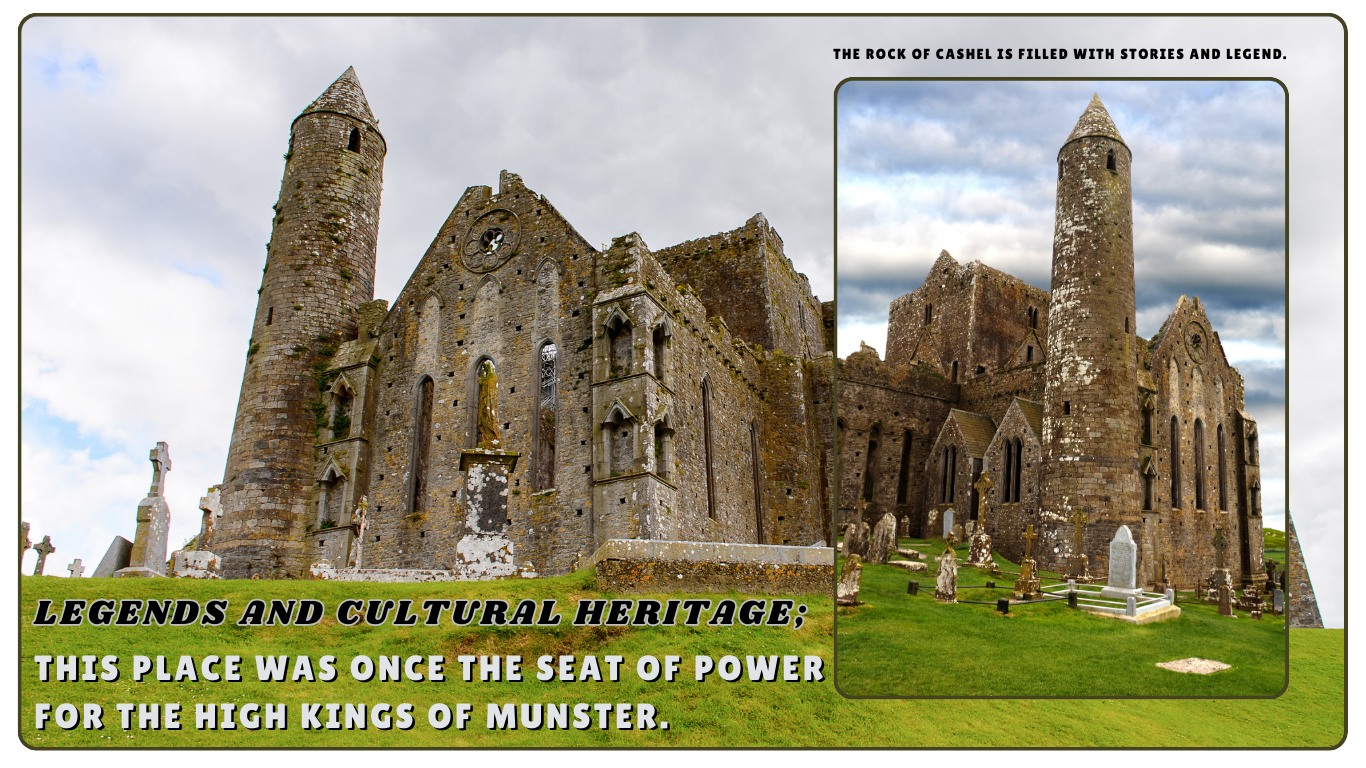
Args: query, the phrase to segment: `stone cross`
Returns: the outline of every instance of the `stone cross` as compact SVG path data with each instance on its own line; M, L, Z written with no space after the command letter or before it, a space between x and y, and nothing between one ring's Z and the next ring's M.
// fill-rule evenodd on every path
M1029 524L1025 533L1022 534L1022 538L1026 543L1025 558L1030 558L1032 555L1032 545L1039 535L1035 533L1033 524Z
M80 558L76 558L67 568L72 578L80 578L85 569Z
M153 479L148 495L149 497L158 496L163 496L166 474L171 470L172 466L169 456L168 444L164 442L158 442L155 447L149 453L149 459L154 465Z
M1225 567L1225 551L1227 544L1227 539L1224 533L1223 526L1218 526L1215 530L1213 541L1216 554L1216 567L1221 569Z
M1082 554L1083 550L1083 534L1084 526L1090 521L1084 510L1078 509L1073 513L1069 519L1074 525L1075 529L1074 538L1074 545L1078 555Z
M993 482L987 473L983 472L974 485L979 497L979 514L981 518L979 524L985 527L986 519L985 514L987 506L984 501L988 498L988 493L993 487Z
M38 553L38 558L33 575L38 576L43 575L46 557L57 549L50 543L50 536L45 535L42 541L37 545L33 547L34 551Z
M29 538L30 524L26 522L21 523L20 560L21 564L25 552L32 546L32 544Z

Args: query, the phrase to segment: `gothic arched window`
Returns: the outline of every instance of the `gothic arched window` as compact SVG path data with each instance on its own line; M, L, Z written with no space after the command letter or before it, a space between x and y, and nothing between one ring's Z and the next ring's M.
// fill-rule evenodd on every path
M1177 417L1173 416L1171 420L1170 429L1171 506L1179 509L1182 505L1181 471L1179 423Z
M712 433L712 399L710 382L704 379L702 386L702 408L703 434L707 507L709 518L715 520L717 516L714 495L714 483Z
M1201 510L1205 509L1205 479L1203 425L1201 419L1196 419L1194 426L1194 471L1195 493L1195 508Z
M1217 462L1219 497L1219 508L1222 512L1227 510L1226 475L1226 456L1225 437L1223 424L1217 426Z
M415 441L410 504L410 512L415 515L420 514L424 511L432 434L434 383L432 379L424 376L419 386L416 407L416 427L413 432Z
M539 391L536 421L534 425L536 432L535 480L534 487L539 490L554 488L556 463L558 348L553 342L548 341L541 345L537 359L539 371Z
M905 430L903 436L902 453L898 480L897 504L901 505L907 502L910 471L910 462L912 446L912 434L910 430Z

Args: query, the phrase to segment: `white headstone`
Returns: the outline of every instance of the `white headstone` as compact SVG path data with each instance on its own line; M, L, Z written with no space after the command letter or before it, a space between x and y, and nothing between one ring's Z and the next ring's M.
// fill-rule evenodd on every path
M945 539L953 532L954 514L952 509L948 509L944 511L943 526L943 530L942 534Z
M1102 596L1123 599L1127 597L1141 595L1141 590L1135 588L1136 576L1136 563L1137 547L1127 526L1120 526L1110 544L1109 569L1106 586L1102 590Z

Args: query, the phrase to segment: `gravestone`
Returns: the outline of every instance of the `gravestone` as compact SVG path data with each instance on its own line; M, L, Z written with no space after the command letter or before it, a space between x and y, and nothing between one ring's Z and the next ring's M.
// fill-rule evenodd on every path
M124 578L143 578L164 577L167 558L167 541L169 525L169 507L164 497L165 478L171 469L167 442L159 442L149 453L149 459L153 465L153 480L147 496L139 503L137 511L137 525L128 567L116 571L112 576Z
M20 552L20 567L22 573L22 560L26 551L32 546L29 536L30 528L30 524L26 522L21 522Z
M860 557L856 554L848 556L841 570L841 574L837 587L837 605L853 606L858 604L858 596L863 565Z
M128 567L133 545L130 541L120 536L115 536L105 554L93 573L91 578L111 577L116 571Z
M1109 569L1106 586L1101 591L1101 597L1124 599L1130 596L1140 597L1143 591L1136 588L1136 564L1137 546L1127 525L1122 525L1116 532L1110 546Z
M80 558L76 558L67 568L71 578L80 578L85 569Z
M996 566L992 554L992 545L990 536L980 527L972 538L967 563L971 566L987 570L995 570Z
M1218 594L1218 610L1220 615L1229 616L1233 616L1232 603L1232 589L1228 584L1224 584L1219 587Z
M936 582L935 601L945 603L956 603L956 579L958 566L955 551L949 547L937 559L939 567Z
M897 549L896 553L908 559L922 560L926 559L926 554L917 550L911 549Z
M41 576L45 567L45 561L47 556L57 549L50 543L50 537L45 535L41 542L33 547L34 551L38 553L38 559L35 566L34 576Z
M891 513L887 513L879 520L870 537L868 547L867 562L871 563L886 564L889 552L896 548L896 519Z
M952 534L955 539L961 542L967 540L966 534L964 528L961 524L954 524L952 530Z
M1276 615L1284 615L1284 591L1277 587L1273 592L1273 610Z
M1038 599L1042 596L1039 577L1035 573L1035 561L1032 555L1032 546L1038 535L1034 530L1034 526L1030 523L1022 535L1026 545L1025 554L1020 563L1020 576L1015 583L1014 595L1015 599L1029 600Z
M179 550L173 553L171 575L176 578L218 579L221 565L221 560L217 554L207 550Z
M199 501L199 508L202 512L201 527L199 538L199 546L201 550L210 548L210 542L218 520L222 516L221 497L221 486L216 485L208 488L206 495L201 497Z
M857 520L848 526L845 534L844 545L844 552L846 556L858 555L861 559L868 555L869 539L869 528L866 522Z
M954 513L952 509L944 509L942 535L946 539L954 530Z

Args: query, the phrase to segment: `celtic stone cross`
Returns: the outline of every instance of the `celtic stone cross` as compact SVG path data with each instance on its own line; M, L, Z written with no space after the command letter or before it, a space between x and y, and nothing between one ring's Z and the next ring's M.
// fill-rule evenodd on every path
M982 519L978 522L985 527L985 516L986 506L985 501L988 497L988 492L992 489L994 484L987 473L983 472L974 485L980 500L979 509Z
M1227 541L1223 527L1216 527L1213 542L1216 554L1216 567L1221 569L1225 567L1225 550L1227 545Z
M1075 531L1074 544L1078 554L1081 554L1083 549L1083 532L1084 526L1089 522L1088 517L1084 511L1079 509L1068 519L1074 523Z
M1033 524L1029 524L1026 531L1022 536L1022 538L1026 543L1025 559L1032 557L1032 545L1039 535L1034 532L1034 528Z
M152 497L164 495L164 488L166 477L172 466L169 457L168 444L164 442L158 442L155 448L149 452L149 460L154 464L153 480L147 496Z
M21 525L21 543L20 555L21 561L24 554L32 545L32 544L29 538L30 524L24 521Z
M33 575L38 576L43 575L43 571L45 567L45 561L47 556L57 549L50 543L50 536L45 535L42 541L37 545L33 547L34 551L38 553L38 558Z

